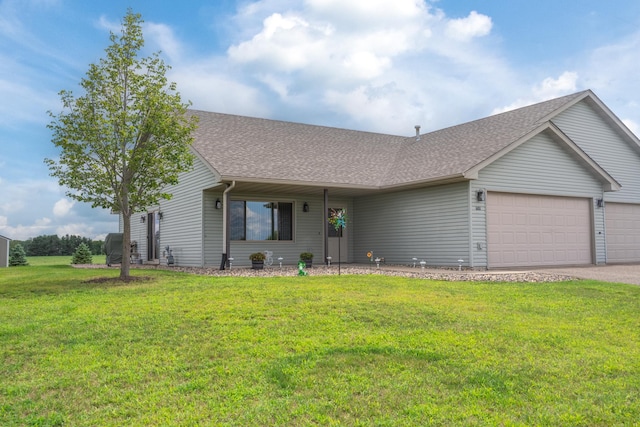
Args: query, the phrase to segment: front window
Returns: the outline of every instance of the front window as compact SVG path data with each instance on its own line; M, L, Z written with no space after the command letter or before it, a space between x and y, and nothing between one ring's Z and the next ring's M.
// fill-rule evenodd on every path
M293 240L293 203L289 202L275 202L234 200L230 202L231 218L230 222L231 230L231 240L242 240L255 241L272 240L289 241Z

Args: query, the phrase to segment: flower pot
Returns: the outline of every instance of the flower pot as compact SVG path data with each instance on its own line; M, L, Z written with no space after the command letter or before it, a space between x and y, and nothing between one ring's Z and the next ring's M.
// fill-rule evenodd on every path
M312 266L312 260L304 260L305 264L306 269L307 268L311 268Z
M252 261L252 269L263 269L264 265L264 261L262 260L257 261L253 260Z

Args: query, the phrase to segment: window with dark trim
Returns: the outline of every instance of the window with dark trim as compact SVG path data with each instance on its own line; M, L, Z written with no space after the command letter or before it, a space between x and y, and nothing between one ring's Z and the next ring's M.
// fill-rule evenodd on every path
M249 201L239 200L232 200L230 203L230 234L231 240L236 240L259 241L270 240L289 241L293 240L293 203L289 202Z

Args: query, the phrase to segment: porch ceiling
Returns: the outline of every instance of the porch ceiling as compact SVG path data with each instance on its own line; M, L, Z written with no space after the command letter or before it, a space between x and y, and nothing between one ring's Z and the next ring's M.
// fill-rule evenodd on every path
M221 182L215 187L208 189L212 191L224 191L224 184L230 184L234 181L237 183L231 193L257 194L291 196L318 196L322 197L324 193L324 189L328 189L329 197L335 198L346 197L360 197L374 194L378 194L394 192L447 184L469 180L462 175L456 175L435 180L423 181L419 181L399 186L382 187L326 184L306 184L287 182L275 182L236 180L229 179Z
M292 196L315 196L322 197L324 193L324 188L328 189L329 197L353 197L376 193L380 191L378 188L356 188L329 186L322 186L304 185L280 183L250 182L236 181L236 185L230 194L238 193ZM217 187L213 189L219 191L224 189L224 187Z

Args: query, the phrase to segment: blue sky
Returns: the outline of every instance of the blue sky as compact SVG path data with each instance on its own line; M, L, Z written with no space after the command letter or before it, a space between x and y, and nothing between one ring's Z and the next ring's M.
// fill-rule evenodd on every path
M117 230L117 217L69 199L50 174L42 159L58 155L50 140L48 111L60 112L59 90L79 91L79 82L90 66L102 57L109 42L109 31L119 31L121 20L129 7L144 17L145 54L160 50L183 97L197 109L410 136L418 123L424 132L483 117L494 113L590 88L638 135L640 125L640 3L636 0L589 1L437 0L265 0L261 1L205 0L166 1L118 0L0 0L0 235L20 240L44 234L76 234L97 239Z

